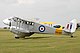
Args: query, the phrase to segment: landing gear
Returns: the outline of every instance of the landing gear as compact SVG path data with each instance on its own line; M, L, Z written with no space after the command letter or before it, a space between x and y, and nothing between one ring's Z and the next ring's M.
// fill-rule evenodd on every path
M71 38L73 38L73 34L71 34Z
M73 38L73 36L70 37Z
M15 37L15 39L24 38L26 37L24 36L20 37Z
M15 37L15 39L19 39L19 37Z

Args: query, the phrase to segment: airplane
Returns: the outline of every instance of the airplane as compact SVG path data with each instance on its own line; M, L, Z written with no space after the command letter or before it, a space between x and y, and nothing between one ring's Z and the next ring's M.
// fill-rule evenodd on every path
M58 30L52 27L49 27L35 22L22 19L18 17L11 17L9 18L8 18L4 20L3 21L4 24L9 26L10 29L9 30L13 33L14 33L16 39L28 37L35 33L36 33L40 34L38 33L43 34L63 34L73 37L73 35L72 35L75 31L77 26L77 22L76 19L74 19L67 24L64 29L62 29Z

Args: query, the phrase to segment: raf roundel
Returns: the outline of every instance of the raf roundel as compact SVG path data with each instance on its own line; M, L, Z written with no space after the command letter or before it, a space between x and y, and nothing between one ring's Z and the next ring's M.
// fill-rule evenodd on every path
M45 26L44 25L40 25L39 27L39 31L42 32L46 31L45 30Z

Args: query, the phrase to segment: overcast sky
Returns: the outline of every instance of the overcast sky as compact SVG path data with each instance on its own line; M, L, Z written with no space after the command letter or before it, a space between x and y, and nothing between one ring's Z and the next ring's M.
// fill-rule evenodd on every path
M74 18L78 19L79 22L80 18L80 0L0 0L0 26L3 26L2 20L10 17L15 16L21 17L25 19L30 18L39 18L41 22L42 21L51 21L64 25L65 24Z

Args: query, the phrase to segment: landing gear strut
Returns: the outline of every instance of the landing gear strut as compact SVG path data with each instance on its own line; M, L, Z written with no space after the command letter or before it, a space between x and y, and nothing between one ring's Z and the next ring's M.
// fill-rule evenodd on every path
M71 38L73 38L73 34L71 34Z

